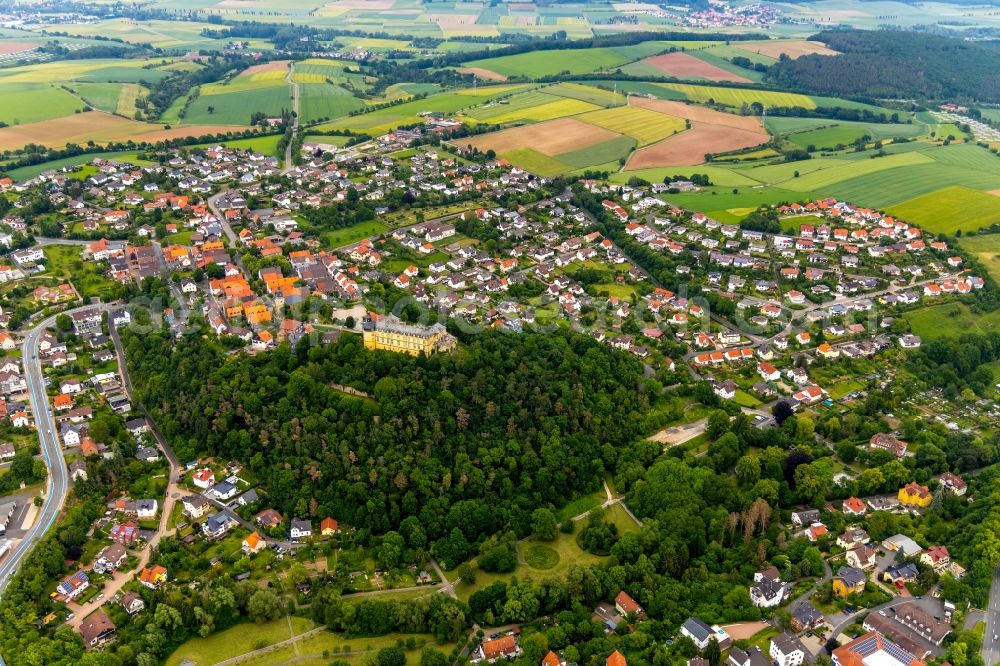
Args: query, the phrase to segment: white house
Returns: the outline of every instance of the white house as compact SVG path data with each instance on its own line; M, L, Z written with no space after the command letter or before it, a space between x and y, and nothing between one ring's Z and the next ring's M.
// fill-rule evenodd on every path
M804 663L807 659L811 660L811 656L797 636L788 632L784 632L771 639L769 651L769 655L774 662L779 666L799 666Z

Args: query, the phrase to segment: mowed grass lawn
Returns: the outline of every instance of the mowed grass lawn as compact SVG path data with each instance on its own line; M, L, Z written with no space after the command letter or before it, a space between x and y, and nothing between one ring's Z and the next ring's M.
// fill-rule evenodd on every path
M579 119L609 130L633 137L641 147L656 142L685 130L687 125L684 119L650 110L636 107L616 107L583 114Z
M946 335L954 335L967 332L984 333L1000 330L1000 311L979 315L973 312L966 304L959 301L951 301L945 303L923 306L906 313L905 318L910 324L913 332L925 341Z
M371 220L348 227L323 233L322 236L325 243L330 247L334 248L355 243L365 238L383 233L390 228L385 224L375 220Z
M920 196L887 209L890 214L933 233L953 234L958 230L971 231L1000 222L1000 197L966 187L957 185L948 187Z
M289 630L288 619L282 618L265 624L240 624L204 638L191 639L180 646L166 661L167 666L178 666L187 659L200 666L215 663L291 638L293 634ZM296 636L314 627L310 620L298 617L291 617L291 626Z

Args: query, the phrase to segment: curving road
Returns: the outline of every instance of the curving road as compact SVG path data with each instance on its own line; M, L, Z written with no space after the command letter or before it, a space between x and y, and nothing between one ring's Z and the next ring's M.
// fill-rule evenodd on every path
M36 424L42 455L48 469L48 485L41 510L35 523L9 557L0 564L0 596L4 592L13 573L23 558L51 527L63 506L70 484L68 472L58 437L51 407L47 396L38 353L39 340L46 328L53 326L57 315L53 315L39 323L26 334L21 348L29 397ZM99 307L103 310L105 306L88 305L72 309L68 313Z

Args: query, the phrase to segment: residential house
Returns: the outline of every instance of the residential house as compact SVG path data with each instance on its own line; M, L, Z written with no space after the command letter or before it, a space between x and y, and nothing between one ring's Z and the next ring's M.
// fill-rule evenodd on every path
M915 482L910 482L899 490L898 499L900 503L907 506L920 507L922 508L930 505L932 500L932 496L927 486L922 485Z
M337 533L338 529L338 523L334 518L326 517L321 522L321 534L325 537L331 536Z
M855 497L851 497L843 501L842 508L843 513L847 515L858 516L864 515L867 509L867 505L861 500Z
M819 521L820 515L819 510L813 509L806 509L804 510L796 511L791 514L791 519L793 524L799 526L806 526Z
M763 653L759 647L754 646L745 651L738 647L733 647L730 652L725 666L773 666L769 658Z
M878 632L871 631L833 650L832 657L833 666L925 666L924 662L917 658L907 651Z
M89 580L86 574L81 570L64 578L57 586L56 591L70 600L74 599L84 592L89 586Z
M85 618L79 626L79 632L86 647L91 648L98 647L114 639L116 630L116 626L105 613L103 610L98 610Z
M209 509L211 505L205 498L199 495L193 495L182 498L183 512L193 519L197 519L203 516Z
M812 660L812 656L797 636L786 631L772 638L770 642L769 655L777 666L799 666L804 663Z
M791 621L792 627L795 631L800 632L816 628L825 623L825 616L814 606L808 602L803 602L791 609Z
M129 591L124 593L121 600L121 604L124 610L131 616L133 616L142 611L145 607L144 601L137 593Z
M196 471L193 476L193 482L196 487L203 489L207 489L216 483L214 473L210 468L203 468Z
M841 566L833 578L832 585L834 593L841 597L845 597L851 594L860 593L864 591L865 587L866 577L863 570L854 567L846 566Z
M210 516L202 525L202 531L208 538L215 539L222 537L231 529L233 522L227 514L220 512Z
M151 589L155 589L167 581L167 569L160 565L153 565L155 566L143 568L139 576L139 581L145 586Z
M279 526L283 522L283 518L279 512L272 508L268 508L258 513L255 517L255 521L264 528L271 528Z
M306 519L292 518L291 521L290 537L293 539L303 539L311 537L312 534L311 521Z
M127 552L124 546L118 543L114 543L100 550L95 559L93 566L94 571L98 573L105 573L117 570L127 558Z
M905 583L915 581L919 574L919 570L916 565L911 562L904 562L890 565L882 574L882 580L899 586Z
M846 560L849 566L865 570L871 569L875 567L877 560L877 553L876 549L866 544L861 544L849 549L846 553Z
M617 649L613 653L606 658L606 666L627 666L627 661L625 657Z
M140 536L139 526L134 521L128 521L123 524L114 524L109 532L109 536L112 540L125 546L129 546L134 544L139 540Z
M243 540L242 545L242 551L249 556L257 553L266 548L266 542L257 531L254 531Z
M691 639L699 650L704 650L713 638L717 641L722 649L727 648L732 642L731 637L722 628L715 626L710 627L697 617L689 617L682 625L680 629L681 634Z
M522 653L517 640L514 635L506 635L492 640L484 641L479 647L474 661L485 661L488 663L493 663L500 659L509 659L519 657Z
M776 581L770 578L764 577L751 585L750 590L750 597L753 604L759 608L769 608L778 606L785 598L787 589L784 583L779 580Z
M950 563L950 554L946 546L940 545L935 545L930 547L920 555L920 562L924 563L939 572L947 568Z
M616 596L615 603L615 608L622 616L626 616L631 613L635 613L636 616L641 616L645 613L641 606L629 595L626 592L622 591Z
M954 494L960 496L964 496L967 490L967 484L962 478L951 472L946 472L940 475L940 482L943 487Z

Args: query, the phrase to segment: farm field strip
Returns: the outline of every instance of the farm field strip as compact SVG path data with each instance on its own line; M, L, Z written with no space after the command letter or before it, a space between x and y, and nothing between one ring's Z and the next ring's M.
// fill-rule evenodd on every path
M666 138L687 129L687 121L682 118L639 107L616 107L590 112L579 116L579 120L634 138L641 147Z

